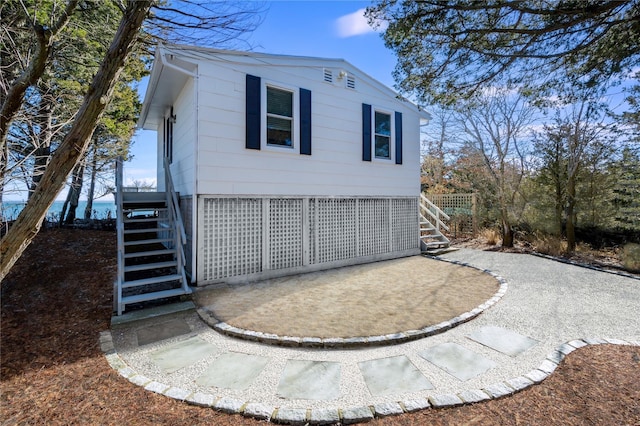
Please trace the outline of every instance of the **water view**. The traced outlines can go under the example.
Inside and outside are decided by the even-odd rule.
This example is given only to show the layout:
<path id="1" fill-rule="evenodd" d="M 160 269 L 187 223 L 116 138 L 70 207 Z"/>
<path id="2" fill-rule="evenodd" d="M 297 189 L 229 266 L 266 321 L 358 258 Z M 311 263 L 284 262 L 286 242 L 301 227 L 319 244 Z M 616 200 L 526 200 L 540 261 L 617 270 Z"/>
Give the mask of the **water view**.
<path id="1" fill-rule="evenodd" d="M 115 218 L 116 209 L 113 201 L 105 201 L 97 200 L 93 202 L 91 218 L 98 219 Z M 14 220 L 24 208 L 26 201 L 12 201 L 4 201 L 0 206 L 0 216 L 5 220 Z M 55 201 L 48 211 L 47 215 L 47 219 L 53 221 L 58 221 L 65 201 Z M 84 218 L 84 212 L 87 205 L 87 200 L 80 200 L 76 212 L 76 218 Z"/>

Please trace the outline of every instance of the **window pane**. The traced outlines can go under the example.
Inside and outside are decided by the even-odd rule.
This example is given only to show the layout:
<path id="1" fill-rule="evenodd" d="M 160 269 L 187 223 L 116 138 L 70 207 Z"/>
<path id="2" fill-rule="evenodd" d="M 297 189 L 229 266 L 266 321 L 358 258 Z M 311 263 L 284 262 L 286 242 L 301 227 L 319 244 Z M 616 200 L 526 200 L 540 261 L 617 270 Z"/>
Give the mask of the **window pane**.
<path id="1" fill-rule="evenodd" d="M 293 93 L 291 92 L 269 87 L 267 87 L 267 113 L 279 115 L 281 116 L 292 117 L 293 105 Z"/>
<path id="2" fill-rule="evenodd" d="M 386 136 L 375 135 L 375 157 L 380 158 L 390 158 L 390 138 Z"/>
<path id="3" fill-rule="evenodd" d="M 387 136 L 391 136 L 391 115 L 375 111 L 375 134 Z"/>
<path id="4" fill-rule="evenodd" d="M 274 145 L 292 147 L 292 143 L 291 120 L 268 116 L 267 119 L 267 145 Z"/>

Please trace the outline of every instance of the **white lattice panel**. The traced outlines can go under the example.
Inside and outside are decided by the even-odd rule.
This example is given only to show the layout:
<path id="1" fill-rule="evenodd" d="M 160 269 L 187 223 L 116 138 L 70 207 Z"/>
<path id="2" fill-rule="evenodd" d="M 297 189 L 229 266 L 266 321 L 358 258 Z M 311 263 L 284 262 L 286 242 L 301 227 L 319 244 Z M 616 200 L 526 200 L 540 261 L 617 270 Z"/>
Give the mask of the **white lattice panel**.
<path id="1" fill-rule="evenodd" d="M 262 231 L 263 227 L 262 214 L 262 199 L 252 198 L 204 198 L 203 203 L 204 224 L 203 235 L 204 280 L 208 281 L 223 278 L 260 272 L 262 268 Z"/>
<path id="2" fill-rule="evenodd" d="M 318 211 L 317 215 L 318 219 L 318 228 L 317 232 L 318 244 L 318 263 L 347 259 L 356 257 L 356 199 L 332 198 L 320 198 L 317 204 Z"/>
<path id="3" fill-rule="evenodd" d="M 300 266 L 303 264 L 302 258 L 303 250 L 303 203 L 302 199 L 269 199 L 269 237 L 270 269 L 282 269 Z"/>
<path id="4" fill-rule="evenodd" d="M 317 263 L 316 260 L 316 256 L 317 252 L 316 248 L 317 218 L 316 220 L 317 209 L 316 207 L 317 199 L 312 197 L 309 201 L 309 206 L 307 222 L 309 230 L 308 234 L 308 238 L 309 256 L 308 263 L 311 264 Z"/>
<path id="5" fill-rule="evenodd" d="M 389 199 L 383 199 L 369 198 L 369 199 L 359 199 L 359 250 L 360 256 L 364 256 L 382 253 L 390 251 L 389 248 Z"/>
<path id="6" fill-rule="evenodd" d="M 391 199 L 392 230 L 392 251 L 400 251 L 415 248 L 419 246 L 419 221 L 417 213 L 418 209 L 417 199 L 411 198 L 403 199 Z"/>
<path id="7" fill-rule="evenodd" d="M 286 270 L 301 271 L 306 265 L 331 262 L 340 262 L 358 258 L 405 251 L 419 248 L 417 209 L 417 198 L 312 198 L 249 197 L 245 198 L 202 198 L 202 252 L 199 259 L 203 281 L 213 281 L 274 270 Z"/>

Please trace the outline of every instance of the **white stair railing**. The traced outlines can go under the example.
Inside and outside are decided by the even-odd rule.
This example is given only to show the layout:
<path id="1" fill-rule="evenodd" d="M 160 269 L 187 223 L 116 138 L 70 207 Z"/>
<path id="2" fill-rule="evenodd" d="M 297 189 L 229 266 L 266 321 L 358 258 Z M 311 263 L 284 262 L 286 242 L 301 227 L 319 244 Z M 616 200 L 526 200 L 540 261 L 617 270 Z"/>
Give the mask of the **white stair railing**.
<path id="1" fill-rule="evenodd" d="M 444 221 L 451 218 L 430 200 L 422 194 L 420 194 L 419 212 L 420 224 L 420 238 L 422 250 L 428 252 L 434 250 L 438 250 L 449 247 L 450 242 L 448 238 L 441 233 L 443 229 L 449 232 L 449 228 Z M 422 226 L 427 224 L 427 228 Z"/>
<path id="2" fill-rule="evenodd" d="M 421 203 L 420 204 L 420 208 L 424 218 L 430 222 L 432 222 L 429 218 L 433 219 L 433 225 L 439 233 L 441 229 L 448 231 L 451 231 L 447 225 L 443 220 L 450 220 L 450 217 L 443 211 L 426 197 L 422 194 L 420 194 Z M 428 217 L 424 215 L 428 215 Z"/>
<path id="3" fill-rule="evenodd" d="M 176 233 L 174 232 L 175 249 L 177 250 L 177 272 L 183 276 L 183 288 L 187 289 L 188 285 L 186 280 L 185 267 L 186 260 L 184 247 L 187 242 L 186 231 L 179 206 L 179 202 L 175 190 L 172 178 L 168 159 L 165 156 L 164 161 L 165 191 L 167 199 L 167 204 L 170 224 L 174 224 Z"/>
<path id="4" fill-rule="evenodd" d="M 122 302 L 122 287 L 125 275 L 124 270 L 124 228 L 123 205 L 123 197 L 122 193 L 123 187 L 123 159 L 121 156 L 116 159 L 116 186 L 115 190 L 116 214 L 117 240 L 117 282 L 116 280 L 114 299 L 118 316 L 122 314 L 123 307 Z"/>

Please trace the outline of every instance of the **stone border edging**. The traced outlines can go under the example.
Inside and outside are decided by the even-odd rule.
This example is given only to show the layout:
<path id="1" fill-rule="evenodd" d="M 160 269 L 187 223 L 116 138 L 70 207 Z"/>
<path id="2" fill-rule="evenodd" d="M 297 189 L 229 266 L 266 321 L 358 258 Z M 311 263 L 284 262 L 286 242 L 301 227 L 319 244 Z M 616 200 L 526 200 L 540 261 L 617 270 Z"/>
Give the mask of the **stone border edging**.
<path id="1" fill-rule="evenodd" d="M 551 260 L 562 263 L 602 272 L 639 280 L 640 280 L 640 276 L 635 275 L 627 272 L 607 269 L 600 267 L 588 264 L 578 262 L 568 259 L 553 256 L 533 251 L 532 252 L 523 254 L 530 254 L 534 256 Z"/>
<path id="2" fill-rule="evenodd" d="M 368 421 L 372 419 L 417 411 L 430 408 L 444 408 L 486 401 L 512 395 L 542 381 L 551 375 L 567 355 L 577 349 L 591 345 L 607 344 L 631 346 L 640 346 L 640 342 L 615 339 L 586 338 L 573 340 L 562 344 L 549 354 L 538 368 L 517 377 L 489 385 L 481 389 L 466 390 L 455 394 L 438 394 L 420 399 L 380 403 L 375 405 L 344 408 L 304 409 L 275 407 L 257 402 L 241 401 L 226 397 L 218 397 L 208 393 L 192 392 L 154 381 L 138 373 L 127 365 L 116 352 L 110 330 L 100 333 L 99 344 L 110 366 L 130 382 L 147 390 L 190 404 L 212 409 L 231 414 L 239 414 L 247 417 L 279 423 L 295 425 L 310 424 L 318 425 L 327 424 L 349 424 Z"/>
<path id="3" fill-rule="evenodd" d="M 508 281 L 487 269 L 482 269 L 467 263 L 435 257 L 426 255 L 431 259 L 441 261 L 475 269 L 493 276 L 499 283 L 498 291 L 489 299 L 472 310 L 459 315 L 449 320 L 417 330 L 409 330 L 383 335 L 342 338 L 303 337 L 285 336 L 239 328 L 216 319 L 210 311 L 201 307 L 196 308 L 199 317 L 212 328 L 220 333 L 228 336 L 261 343 L 287 347 L 319 348 L 324 349 L 336 349 L 372 346 L 381 346 L 407 342 L 439 334 L 473 319 L 500 300 L 508 289 Z"/>

